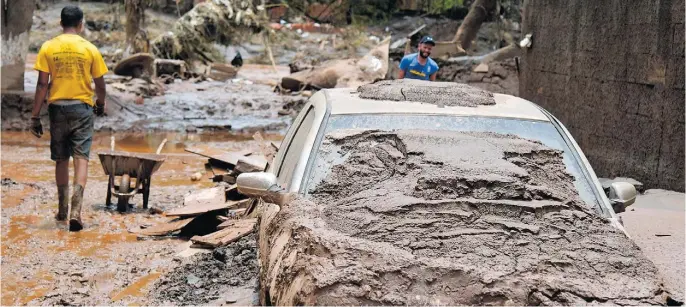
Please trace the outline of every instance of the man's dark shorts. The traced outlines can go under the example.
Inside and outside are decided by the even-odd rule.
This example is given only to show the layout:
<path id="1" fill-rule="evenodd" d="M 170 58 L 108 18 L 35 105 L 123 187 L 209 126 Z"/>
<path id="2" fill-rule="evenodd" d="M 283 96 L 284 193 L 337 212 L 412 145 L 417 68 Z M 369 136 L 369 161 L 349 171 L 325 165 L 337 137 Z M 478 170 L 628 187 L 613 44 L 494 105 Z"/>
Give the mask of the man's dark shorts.
<path id="1" fill-rule="evenodd" d="M 58 161 L 68 160 L 71 156 L 88 160 L 92 143 L 94 124 L 94 115 L 92 107 L 84 103 L 69 103 L 73 101 L 62 101 L 54 103 L 50 103 L 48 108 L 50 121 L 51 146 L 51 160 Z"/>

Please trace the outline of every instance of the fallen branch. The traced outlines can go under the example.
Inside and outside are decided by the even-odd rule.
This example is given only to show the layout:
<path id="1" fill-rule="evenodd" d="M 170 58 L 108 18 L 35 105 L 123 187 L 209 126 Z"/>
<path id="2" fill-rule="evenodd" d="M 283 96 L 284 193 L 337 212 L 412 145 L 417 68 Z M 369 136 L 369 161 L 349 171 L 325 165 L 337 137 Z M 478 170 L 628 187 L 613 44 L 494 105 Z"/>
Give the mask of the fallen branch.
<path id="1" fill-rule="evenodd" d="M 468 50 L 471 46 L 472 42 L 476 36 L 481 25 L 492 11 L 497 7 L 497 0 L 476 0 L 470 8 L 469 12 L 458 29 L 453 40 L 455 42 L 464 50 Z"/>
<path id="2" fill-rule="evenodd" d="M 278 73 L 277 66 L 276 68 L 275 60 L 273 56 L 272 50 L 269 43 L 269 37 L 268 39 L 269 33 L 264 33 L 263 35 L 263 39 L 265 47 L 273 69 L 275 73 Z"/>

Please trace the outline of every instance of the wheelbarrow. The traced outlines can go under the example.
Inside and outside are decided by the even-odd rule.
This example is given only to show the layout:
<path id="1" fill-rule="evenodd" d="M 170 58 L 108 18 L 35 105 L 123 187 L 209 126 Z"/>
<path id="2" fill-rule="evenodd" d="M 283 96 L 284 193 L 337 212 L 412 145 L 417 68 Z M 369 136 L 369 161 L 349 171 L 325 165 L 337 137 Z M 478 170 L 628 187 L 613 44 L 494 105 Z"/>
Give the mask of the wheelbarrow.
<path id="1" fill-rule="evenodd" d="M 139 193 L 143 194 L 143 208 L 148 208 L 148 202 L 150 191 L 151 175 L 156 172 L 165 160 L 167 156 L 159 154 L 161 150 L 167 141 L 166 139 L 160 144 L 155 154 L 114 151 L 114 137 L 111 137 L 111 151 L 97 153 L 105 174 L 109 176 L 109 180 L 106 198 L 106 206 L 111 206 L 111 199 L 113 195 L 118 198 L 117 205 L 118 212 L 126 212 L 128 208 L 129 199 Z M 115 177 L 120 176 L 120 184 L 115 186 Z M 132 179 L 136 181 L 132 184 Z"/>

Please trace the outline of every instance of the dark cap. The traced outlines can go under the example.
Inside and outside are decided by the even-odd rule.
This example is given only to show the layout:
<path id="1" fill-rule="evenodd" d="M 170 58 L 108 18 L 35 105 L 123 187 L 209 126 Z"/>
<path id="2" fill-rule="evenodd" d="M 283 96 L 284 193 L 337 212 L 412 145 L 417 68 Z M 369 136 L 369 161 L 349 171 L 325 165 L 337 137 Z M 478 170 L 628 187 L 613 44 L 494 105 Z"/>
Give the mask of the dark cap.
<path id="1" fill-rule="evenodd" d="M 431 36 L 424 36 L 420 41 L 419 43 L 422 44 L 429 44 L 433 46 L 437 45 L 435 43 L 435 42 Z"/>

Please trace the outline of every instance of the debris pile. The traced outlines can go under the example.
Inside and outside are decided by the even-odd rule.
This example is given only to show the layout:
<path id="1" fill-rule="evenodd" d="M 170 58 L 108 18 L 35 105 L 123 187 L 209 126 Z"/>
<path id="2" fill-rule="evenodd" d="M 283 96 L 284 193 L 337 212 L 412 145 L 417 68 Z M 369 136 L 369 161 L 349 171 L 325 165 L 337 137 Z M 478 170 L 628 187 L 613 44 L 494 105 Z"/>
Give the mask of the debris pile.
<path id="1" fill-rule="evenodd" d="M 172 59 L 179 59 L 187 61 L 197 60 L 205 63 L 220 62 L 221 60 L 212 44 L 214 42 L 227 45 L 233 42 L 239 41 L 255 32 L 262 30 L 262 26 L 265 22 L 251 1 L 239 0 L 225 0 L 221 1 L 208 1 L 197 4 L 194 8 L 178 19 L 171 30 L 153 40 L 151 48 L 154 54 L 161 58 Z"/>
<path id="2" fill-rule="evenodd" d="M 296 65 L 292 66 L 292 70 L 298 70 L 289 76 L 283 78 L 280 86 L 282 90 L 294 92 L 300 92 L 304 90 L 317 90 L 325 88 L 355 87 L 384 79 L 388 70 L 388 54 L 390 38 L 388 38 L 371 51 L 365 56 L 358 59 L 349 59 L 333 60 L 323 63 L 316 67 L 305 69 Z"/>
<path id="3" fill-rule="evenodd" d="M 262 155 L 255 155 L 252 151 L 234 152 L 227 152 L 209 147 L 186 147 L 186 151 L 208 158 L 208 162 L 206 164 L 206 168 L 210 170 L 214 175 L 212 179 L 215 182 L 225 182 L 231 184 L 235 184 L 237 175 L 246 172 L 253 172 L 264 171 L 267 167 L 267 157 Z"/>
<path id="4" fill-rule="evenodd" d="M 227 188 L 224 184 L 217 187 L 195 191 L 185 196 L 183 206 L 164 213 L 167 217 L 173 217 L 170 221 L 151 226 L 128 230 L 142 237 L 149 236 L 164 236 L 177 235 L 181 237 L 190 238 L 193 247 L 206 248 L 214 248 L 226 245 L 252 232 L 257 219 L 244 219 L 246 211 L 251 204 L 251 200 L 244 197 L 238 193 L 235 185 Z"/>
<path id="5" fill-rule="evenodd" d="M 181 260 L 182 263 L 163 276 L 152 287 L 151 293 L 152 305 L 184 305 L 199 305 L 222 306 L 228 304 L 245 305 L 256 305 L 255 296 L 259 271 L 257 259 L 256 237 L 253 233 L 239 239 L 234 243 L 215 249 L 209 253 L 201 253 Z"/>
<path id="6" fill-rule="evenodd" d="M 208 158 L 206 166 L 214 175 L 212 180 L 219 183 L 215 187 L 195 191 L 185 196 L 183 206 L 163 213 L 173 219 L 166 222 L 153 226 L 129 230 L 141 236 L 164 236 L 175 235 L 188 238 L 193 243 L 192 247 L 203 248 L 215 248 L 229 244 L 251 233 L 256 223 L 256 218 L 247 218 L 255 201 L 238 193 L 235 183 L 238 175 L 242 173 L 264 171 L 267 166 L 266 157 L 247 151 L 243 152 L 226 152 L 208 147 L 190 147 L 185 150 Z M 256 138 L 261 139 L 260 135 L 256 134 Z"/>

